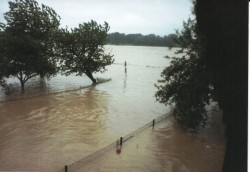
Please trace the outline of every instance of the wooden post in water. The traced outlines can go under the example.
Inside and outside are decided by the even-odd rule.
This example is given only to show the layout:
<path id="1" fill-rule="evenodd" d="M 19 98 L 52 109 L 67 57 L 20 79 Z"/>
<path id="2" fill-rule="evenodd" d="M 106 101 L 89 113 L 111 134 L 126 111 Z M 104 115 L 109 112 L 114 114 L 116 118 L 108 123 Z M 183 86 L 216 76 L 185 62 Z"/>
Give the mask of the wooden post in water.
<path id="1" fill-rule="evenodd" d="M 120 146 L 122 146 L 123 141 L 123 137 L 120 137 Z"/>
<path id="2" fill-rule="evenodd" d="M 65 165 L 65 172 L 68 172 L 68 167 L 69 166 Z"/>
<path id="3" fill-rule="evenodd" d="M 120 140 L 121 141 L 117 140 L 116 145 L 116 150 L 117 154 L 120 154 L 121 153 L 121 149 L 122 145 L 121 147 L 122 138 L 121 136 Z M 120 143 L 119 144 L 119 142 L 120 142 Z"/>
<path id="4" fill-rule="evenodd" d="M 125 75 L 127 72 L 127 68 L 126 67 L 127 65 L 126 60 L 124 64 L 125 68 Z"/>
<path id="5" fill-rule="evenodd" d="M 155 119 L 153 119 L 153 129 L 155 125 Z"/>

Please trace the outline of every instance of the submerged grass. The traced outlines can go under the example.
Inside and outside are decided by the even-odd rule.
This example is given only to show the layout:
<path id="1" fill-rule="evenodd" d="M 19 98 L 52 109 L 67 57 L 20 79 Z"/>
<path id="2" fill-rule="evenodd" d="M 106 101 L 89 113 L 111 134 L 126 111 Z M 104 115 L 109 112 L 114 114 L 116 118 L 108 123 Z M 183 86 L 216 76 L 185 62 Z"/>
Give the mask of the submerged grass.
<path id="1" fill-rule="evenodd" d="M 30 95 L 25 96 L 12 98 L 10 97 L 11 93 L 7 94 L 6 98 L 8 99 L 6 100 L 0 100 L 0 103 L 5 103 L 5 102 L 21 100 L 37 97 L 50 95 L 62 93 L 68 92 L 75 91 L 88 88 L 93 87 L 99 84 L 105 83 L 106 82 L 111 81 L 111 78 L 96 78 L 97 82 L 96 84 L 92 84 L 84 86 L 81 86 L 77 88 L 64 90 L 48 92 L 44 93 L 39 93 L 35 95 L 32 95 L 28 96 Z"/>

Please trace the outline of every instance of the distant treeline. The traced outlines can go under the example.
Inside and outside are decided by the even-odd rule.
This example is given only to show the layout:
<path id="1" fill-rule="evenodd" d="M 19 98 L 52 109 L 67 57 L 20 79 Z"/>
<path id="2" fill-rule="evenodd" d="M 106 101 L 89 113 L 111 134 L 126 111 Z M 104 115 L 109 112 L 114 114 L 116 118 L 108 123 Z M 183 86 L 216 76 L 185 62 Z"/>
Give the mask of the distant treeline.
<path id="1" fill-rule="evenodd" d="M 146 35 L 138 34 L 127 34 L 116 32 L 114 33 L 109 33 L 107 37 L 107 43 L 113 45 L 135 45 L 154 46 L 164 46 L 172 48 L 173 47 L 179 47 L 178 43 L 176 41 L 177 35 L 175 34 L 170 34 L 166 36 L 161 37 L 161 36 L 153 34 Z"/>

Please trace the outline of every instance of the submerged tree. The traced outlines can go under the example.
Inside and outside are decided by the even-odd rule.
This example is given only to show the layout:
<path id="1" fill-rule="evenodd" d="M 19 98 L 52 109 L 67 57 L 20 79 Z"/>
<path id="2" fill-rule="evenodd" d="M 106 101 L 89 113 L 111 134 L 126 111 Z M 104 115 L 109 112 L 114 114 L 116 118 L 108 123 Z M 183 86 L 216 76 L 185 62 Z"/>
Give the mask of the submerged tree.
<path id="1" fill-rule="evenodd" d="M 56 58 L 54 37 L 54 33 L 58 30 L 60 22 L 60 18 L 53 9 L 42 4 L 41 8 L 35 0 L 16 0 L 12 2 L 9 2 L 9 6 L 10 10 L 4 14 L 4 18 L 6 19 L 7 23 L 6 25 L 1 24 L 3 30 L 1 36 L 0 34 L 1 39 L 4 43 L 0 44 L 2 50 L 0 53 L 1 64 L 4 60 L 6 68 L 2 69 L 1 67 L 2 75 L 7 76 L 12 75 L 16 77 L 20 80 L 21 86 L 22 91 L 24 91 L 24 85 L 26 81 L 33 77 L 37 76 L 48 77 L 56 73 Z"/>
<path id="2" fill-rule="evenodd" d="M 209 75 L 207 71 L 204 62 L 203 48 L 200 45 L 200 39 L 196 33 L 196 25 L 195 20 L 188 19 L 188 21 L 183 23 L 183 29 L 180 33 L 178 32 L 178 36 L 177 40 L 182 49 L 176 53 L 183 56 L 181 57 L 172 57 L 171 59 L 170 66 L 166 67 L 163 71 L 161 75 L 164 79 L 159 80 L 156 86 L 158 90 L 155 95 L 157 100 L 162 103 L 167 104 L 175 103 L 176 109 L 175 115 L 176 119 L 187 127 L 194 129 L 201 125 L 204 125 L 207 119 L 207 113 L 206 115 L 205 105 L 208 104 L 212 94 L 212 87 L 210 86 Z"/>
<path id="3" fill-rule="evenodd" d="M 60 42 L 62 58 L 61 61 L 61 68 L 63 72 L 67 75 L 69 74 L 76 73 L 76 75 L 80 75 L 85 74 L 91 79 L 93 83 L 96 83 L 96 79 L 91 75 L 95 72 L 102 72 L 106 71 L 106 66 L 111 65 L 114 61 L 111 54 L 107 54 L 104 50 L 104 46 L 106 43 L 106 38 L 109 27 L 108 23 L 105 22 L 103 26 L 92 20 L 87 23 L 79 24 L 79 27 L 72 29 L 70 33 L 67 29 L 63 29 L 60 36 Z"/>
<path id="4" fill-rule="evenodd" d="M 7 65 L 6 60 L 6 56 L 3 55 L 4 51 L 5 51 L 4 48 L 4 40 L 5 40 L 4 36 L 5 36 L 3 31 L 2 28 L 5 25 L 1 25 L 1 22 L 0 25 L 0 86 L 5 87 L 5 84 L 6 70 Z"/>

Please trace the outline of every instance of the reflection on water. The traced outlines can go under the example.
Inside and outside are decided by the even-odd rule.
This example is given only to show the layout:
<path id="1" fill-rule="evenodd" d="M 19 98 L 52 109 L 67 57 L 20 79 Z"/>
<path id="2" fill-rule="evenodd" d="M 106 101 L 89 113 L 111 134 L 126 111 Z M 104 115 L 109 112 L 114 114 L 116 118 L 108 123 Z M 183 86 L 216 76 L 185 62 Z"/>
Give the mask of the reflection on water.
<path id="1" fill-rule="evenodd" d="M 127 74 L 125 74 L 123 86 L 123 93 L 125 93 L 126 89 L 127 76 Z"/>
<path id="2" fill-rule="evenodd" d="M 133 131 L 151 120 L 164 114 L 169 111 L 169 108 L 155 101 L 154 94 L 156 90 L 154 86 L 158 79 L 163 68 L 168 65 L 168 61 L 164 56 L 173 54 L 173 48 L 171 52 L 166 48 L 160 47 L 107 46 L 108 51 L 112 51 L 115 56 L 115 64 L 108 67 L 108 72 L 102 74 L 96 73 L 95 77 L 113 78 L 110 82 L 105 83 L 84 89 L 67 92 L 63 92 L 56 94 L 48 94 L 48 93 L 77 88 L 91 84 L 90 80 L 84 76 L 82 77 L 71 76 L 67 77 L 59 75 L 44 82 L 38 78 L 35 78 L 26 84 L 26 91 L 24 94 L 20 93 L 19 83 L 13 78 L 8 81 L 12 84 L 12 94 L 6 96 L 2 91 L 0 95 L 1 100 L 18 99 L 15 101 L 0 103 L 0 158 L 1 165 L 0 170 L 12 171 L 16 170 L 21 171 L 57 171 L 67 164 L 70 164 L 103 147 L 123 136 Z M 169 130 L 175 135 L 177 141 L 180 136 L 174 126 L 169 125 Z M 146 150 L 144 159 L 150 162 L 160 162 L 145 155 L 148 153 Z M 180 145 L 188 140 L 182 138 L 181 141 L 176 143 Z M 127 74 L 125 74 L 124 67 L 125 60 L 127 63 Z M 157 141 L 166 136 L 159 135 Z M 186 156 L 179 152 L 178 157 Z M 176 166 L 183 166 L 180 161 Z M 33 97 L 28 99 L 21 99 L 25 97 Z M 198 140 L 194 136 L 191 140 Z M 151 140 L 142 140 L 146 143 Z M 161 148 L 160 144 L 155 146 Z M 217 138 L 212 137 L 215 141 Z"/>

